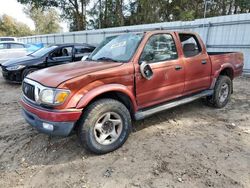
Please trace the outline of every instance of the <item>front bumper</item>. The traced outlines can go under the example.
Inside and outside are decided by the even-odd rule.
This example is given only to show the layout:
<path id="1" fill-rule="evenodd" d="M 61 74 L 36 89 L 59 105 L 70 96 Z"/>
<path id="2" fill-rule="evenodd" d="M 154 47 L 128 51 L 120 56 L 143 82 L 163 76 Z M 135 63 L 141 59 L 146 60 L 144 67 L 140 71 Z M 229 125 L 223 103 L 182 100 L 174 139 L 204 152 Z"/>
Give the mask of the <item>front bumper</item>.
<path id="1" fill-rule="evenodd" d="M 21 70 L 13 71 L 9 71 L 5 69 L 2 67 L 2 75 L 5 80 L 16 83 L 21 83 L 22 81 L 22 72 Z"/>
<path id="2" fill-rule="evenodd" d="M 25 119 L 31 126 L 35 128 L 40 132 L 51 135 L 64 136 L 68 136 L 71 132 L 74 127 L 75 124 L 80 117 L 81 116 L 81 112 L 80 110 L 74 111 L 68 111 L 50 110 L 38 107 L 36 107 L 30 104 L 24 99 L 21 100 L 22 110 L 22 114 Z M 44 127 L 44 123 L 47 124 L 53 125 L 53 129 L 48 129 Z"/>

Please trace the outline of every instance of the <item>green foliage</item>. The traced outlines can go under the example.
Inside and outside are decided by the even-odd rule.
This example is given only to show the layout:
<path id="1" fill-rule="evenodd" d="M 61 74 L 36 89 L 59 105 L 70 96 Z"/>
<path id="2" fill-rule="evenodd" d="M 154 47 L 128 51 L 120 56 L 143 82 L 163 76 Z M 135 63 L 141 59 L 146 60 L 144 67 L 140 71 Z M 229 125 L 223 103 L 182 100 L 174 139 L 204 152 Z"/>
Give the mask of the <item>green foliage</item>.
<path id="1" fill-rule="evenodd" d="M 1 17 L 0 18 L 0 36 L 13 36 L 18 37 L 23 36 L 32 35 L 33 33 L 27 25 L 23 23 L 19 22 L 18 22 L 13 18 L 5 14 Z"/>
<path id="2" fill-rule="evenodd" d="M 46 34 L 60 32 L 61 28 L 59 24 L 60 19 L 58 14 L 54 9 L 42 10 L 42 8 L 36 8 L 31 6 L 27 6 L 24 10 L 25 13 L 34 21 L 35 25 L 35 33 L 38 34 Z"/>
<path id="3" fill-rule="evenodd" d="M 32 7 L 37 8 L 44 8 L 53 7 L 57 7 L 59 6 L 59 2 L 61 1 L 51 0 L 16 0 L 22 4 L 25 4 L 32 5 Z"/>
<path id="4" fill-rule="evenodd" d="M 123 4 L 123 0 L 104 0 L 106 1 L 99 0 L 88 13 L 91 18 L 89 21 L 91 25 L 92 24 L 93 24 L 92 27 L 97 28 L 97 27 L 102 28 L 113 27 L 117 26 L 124 25 L 124 18 L 123 11 L 124 7 Z"/>
<path id="5" fill-rule="evenodd" d="M 90 5 L 90 0 L 17 0 L 21 3 L 31 5 L 36 8 L 42 8 L 42 10 L 55 7 L 61 10 L 61 18 L 68 21 L 70 24 L 70 31 L 83 30 L 85 29 L 115 27 L 119 26 L 141 24 L 181 20 L 179 21 L 193 20 L 199 18 L 203 18 L 204 14 L 204 0 L 131 0 L 96 0 L 91 3 L 91 8 Z M 207 6 L 206 17 L 242 13 L 246 13 L 250 11 L 250 0 L 214 0 L 213 3 L 208 3 Z M 86 7 L 90 7 L 88 9 L 86 12 Z"/>
<path id="6" fill-rule="evenodd" d="M 88 5 L 89 1 L 90 0 L 18 0 L 18 2 L 31 6 L 37 9 L 41 9 L 44 10 L 52 8 L 59 8 L 61 11 L 61 18 L 62 18 L 69 21 L 70 23 L 70 29 L 71 31 L 80 30 L 84 30 L 86 27 L 86 6 Z"/>

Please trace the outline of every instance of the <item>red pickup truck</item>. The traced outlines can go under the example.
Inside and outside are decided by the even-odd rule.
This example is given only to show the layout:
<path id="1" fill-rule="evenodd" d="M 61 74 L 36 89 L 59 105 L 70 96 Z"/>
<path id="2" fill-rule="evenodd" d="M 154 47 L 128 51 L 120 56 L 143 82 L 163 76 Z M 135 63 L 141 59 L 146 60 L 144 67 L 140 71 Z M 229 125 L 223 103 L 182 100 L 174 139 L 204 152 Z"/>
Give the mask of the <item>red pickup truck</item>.
<path id="1" fill-rule="evenodd" d="M 77 131 L 81 144 L 91 151 L 98 154 L 110 152 L 120 147 L 126 140 L 131 130 L 131 120 L 140 120 L 156 113 L 203 97 L 207 104 L 219 108 L 224 107 L 228 102 L 233 91 L 233 79 L 241 74 L 243 69 L 243 54 L 231 52 L 216 52 L 208 53 L 201 39 L 196 33 L 188 32 L 173 32 L 160 30 L 141 33 L 132 33 L 108 38 L 101 43 L 86 61 L 68 64 L 45 69 L 29 74 L 24 80 L 22 85 L 23 95 L 21 101 L 23 115 L 27 122 L 41 132 L 53 135 L 69 135 L 73 129 Z"/>

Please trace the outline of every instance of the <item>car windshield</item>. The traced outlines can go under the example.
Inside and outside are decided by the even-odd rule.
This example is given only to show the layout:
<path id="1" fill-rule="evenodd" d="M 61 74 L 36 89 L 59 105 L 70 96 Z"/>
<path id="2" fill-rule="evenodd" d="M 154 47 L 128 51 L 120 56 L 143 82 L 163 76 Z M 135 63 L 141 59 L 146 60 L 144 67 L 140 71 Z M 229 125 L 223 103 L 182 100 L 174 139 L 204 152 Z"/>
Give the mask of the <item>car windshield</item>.
<path id="1" fill-rule="evenodd" d="M 56 48 L 58 47 L 56 46 L 47 46 L 49 47 L 45 47 L 38 50 L 28 55 L 31 55 L 29 56 L 41 57 L 45 55 L 50 52 Z"/>
<path id="2" fill-rule="evenodd" d="M 128 62 L 131 58 L 135 52 L 143 36 L 142 32 L 139 34 L 126 34 L 118 36 L 109 37 L 104 40 L 90 56 L 88 59 L 90 60 L 99 61 L 97 60 L 120 62 Z"/>

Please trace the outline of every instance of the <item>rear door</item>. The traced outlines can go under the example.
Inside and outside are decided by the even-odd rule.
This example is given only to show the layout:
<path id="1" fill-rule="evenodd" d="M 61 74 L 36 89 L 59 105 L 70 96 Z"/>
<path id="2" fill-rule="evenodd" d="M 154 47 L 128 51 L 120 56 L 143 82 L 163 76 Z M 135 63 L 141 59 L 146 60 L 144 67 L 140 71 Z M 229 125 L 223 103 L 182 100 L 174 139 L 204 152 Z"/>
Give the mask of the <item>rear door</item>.
<path id="1" fill-rule="evenodd" d="M 176 37 L 169 33 L 160 33 L 151 35 L 147 40 L 139 59 L 138 64 L 145 61 L 149 64 L 153 72 L 153 76 L 151 80 L 147 80 L 142 77 L 138 69 L 136 71 L 136 90 L 137 102 L 141 109 L 142 108 L 163 102 L 181 96 L 184 88 L 184 71 L 182 63 L 178 58 L 178 54 L 174 38 Z"/>
<path id="2" fill-rule="evenodd" d="M 185 70 L 185 80 L 184 95 L 191 93 L 197 92 L 209 88 L 211 83 L 211 64 L 210 59 L 201 40 L 196 35 L 188 33 L 179 33 L 180 43 L 181 41 L 183 52 L 183 58 Z"/>
<path id="3" fill-rule="evenodd" d="M 81 57 L 88 56 L 91 52 L 92 54 L 93 49 L 90 48 L 85 46 L 77 45 L 74 47 L 74 61 L 79 61 L 83 58 Z"/>

